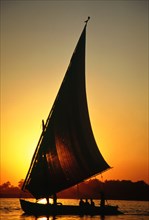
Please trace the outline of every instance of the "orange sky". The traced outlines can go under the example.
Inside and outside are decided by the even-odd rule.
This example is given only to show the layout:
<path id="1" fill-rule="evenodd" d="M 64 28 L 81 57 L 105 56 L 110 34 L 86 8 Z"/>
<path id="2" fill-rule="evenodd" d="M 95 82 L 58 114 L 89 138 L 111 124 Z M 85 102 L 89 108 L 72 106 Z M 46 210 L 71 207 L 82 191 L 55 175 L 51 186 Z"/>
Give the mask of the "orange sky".
<path id="1" fill-rule="evenodd" d="M 20 179 L 25 178 L 34 151 L 42 129 L 41 124 L 42 119 L 46 120 L 70 60 L 72 54 L 83 27 L 83 22 L 89 15 L 91 18 L 87 30 L 87 46 L 86 69 L 87 96 L 90 115 L 92 126 L 97 143 L 102 154 L 107 162 L 114 168 L 108 171 L 103 174 L 104 179 L 129 179 L 133 181 L 144 180 L 148 183 L 148 9 L 148 1 L 42 1 L 1 1 L 1 112 L 1 182 L 9 181 L 16 186 Z"/>

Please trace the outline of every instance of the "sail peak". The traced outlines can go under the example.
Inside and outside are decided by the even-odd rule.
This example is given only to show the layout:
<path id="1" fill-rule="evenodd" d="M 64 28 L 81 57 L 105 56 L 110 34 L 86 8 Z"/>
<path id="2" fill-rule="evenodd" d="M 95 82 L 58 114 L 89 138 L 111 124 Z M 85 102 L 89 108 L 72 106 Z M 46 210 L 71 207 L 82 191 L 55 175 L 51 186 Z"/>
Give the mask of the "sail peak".
<path id="1" fill-rule="evenodd" d="M 86 21 L 84 21 L 86 24 L 86 26 L 89 20 L 90 20 L 90 16 L 89 15 Z"/>

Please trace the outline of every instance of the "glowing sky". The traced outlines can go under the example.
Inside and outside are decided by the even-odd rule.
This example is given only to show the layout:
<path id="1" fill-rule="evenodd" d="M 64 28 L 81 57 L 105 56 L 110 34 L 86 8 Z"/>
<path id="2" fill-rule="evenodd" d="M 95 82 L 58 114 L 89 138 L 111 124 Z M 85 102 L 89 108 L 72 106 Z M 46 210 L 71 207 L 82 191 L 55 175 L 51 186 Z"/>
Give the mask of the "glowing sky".
<path id="1" fill-rule="evenodd" d="M 91 18 L 87 28 L 86 76 L 88 104 L 92 126 L 97 143 L 102 154 L 107 162 L 114 168 L 103 174 L 104 179 L 129 179 L 133 181 L 144 180 L 148 183 L 148 1 L 53 1 L 6 1 L 1 1 L 1 182 L 9 181 L 16 186 L 20 179 L 24 178 L 28 170 L 30 162 L 42 129 L 41 122 L 42 119 L 46 120 L 47 117 L 67 68 L 74 49 L 84 25 L 84 21 L 89 15 Z"/>

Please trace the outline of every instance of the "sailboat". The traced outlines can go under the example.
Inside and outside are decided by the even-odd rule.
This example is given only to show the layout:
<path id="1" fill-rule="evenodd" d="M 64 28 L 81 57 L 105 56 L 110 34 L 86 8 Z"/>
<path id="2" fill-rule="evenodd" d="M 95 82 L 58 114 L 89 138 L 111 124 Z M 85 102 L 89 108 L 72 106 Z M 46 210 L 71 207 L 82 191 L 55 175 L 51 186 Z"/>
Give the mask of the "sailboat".
<path id="1" fill-rule="evenodd" d="M 86 32 L 87 23 L 90 17 L 88 17 L 78 42 L 72 56 L 67 70 L 57 95 L 53 105 L 45 123 L 43 121 L 43 128 L 27 174 L 24 183 L 22 187 L 22 191 L 29 191 L 36 200 L 46 198 L 48 204 L 40 204 L 36 202 L 34 203 L 20 198 L 20 203 L 22 208 L 25 213 L 35 215 L 63 215 L 70 214 L 74 215 L 89 214 L 94 215 L 99 214 L 120 214 L 116 206 L 110 206 L 106 205 L 102 206 L 97 206 L 85 208 L 85 207 L 69 205 L 64 205 L 57 203 L 56 194 L 61 191 L 73 186 L 110 168 L 110 167 L 104 159 L 99 150 L 95 141 L 90 122 L 87 101 L 85 81 L 85 54 Z M 53 204 L 49 204 L 49 198 L 53 197 Z"/>

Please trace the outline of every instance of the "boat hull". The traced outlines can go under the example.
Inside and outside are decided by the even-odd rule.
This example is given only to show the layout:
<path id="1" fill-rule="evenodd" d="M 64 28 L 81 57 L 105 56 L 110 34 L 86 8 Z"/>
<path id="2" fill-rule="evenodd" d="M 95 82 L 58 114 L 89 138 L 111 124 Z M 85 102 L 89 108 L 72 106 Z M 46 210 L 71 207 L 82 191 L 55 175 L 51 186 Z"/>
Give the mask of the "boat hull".
<path id="1" fill-rule="evenodd" d="M 109 205 L 102 207 L 98 206 L 90 207 L 83 207 L 72 205 L 59 205 L 43 204 L 35 203 L 20 199 L 20 202 L 22 209 L 24 212 L 26 214 L 38 216 L 43 215 L 48 215 L 52 216 L 59 215 L 114 215 L 123 214 L 123 213 L 119 211 L 117 206 L 109 206 Z"/>

